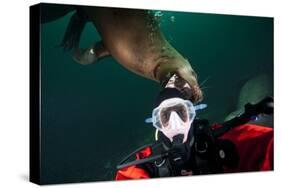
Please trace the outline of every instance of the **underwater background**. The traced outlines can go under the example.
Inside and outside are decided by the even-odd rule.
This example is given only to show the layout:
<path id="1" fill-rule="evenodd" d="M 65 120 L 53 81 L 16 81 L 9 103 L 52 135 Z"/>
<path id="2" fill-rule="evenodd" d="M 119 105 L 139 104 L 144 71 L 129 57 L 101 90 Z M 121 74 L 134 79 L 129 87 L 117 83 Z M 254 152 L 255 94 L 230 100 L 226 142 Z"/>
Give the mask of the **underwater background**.
<path id="1" fill-rule="evenodd" d="M 160 90 L 159 84 L 155 82 L 139 76 L 127 70 L 110 57 L 101 60 L 95 64 L 84 66 L 75 62 L 68 52 L 59 47 L 72 13 L 52 22 L 41 25 L 41 149 L 41 176 L 43 184 L 56 183 L 113 180 L 117 163 L 135 149 L 154 140 L 154 129 L 152 124 L 145 124 L 145 119 L 151 116 L 154 100 Z M 237 109 L 238 103 L 242 101 L 240 93 L 242 87 L 249 80 L 253 80 L 248 90 L 243 95 L 246 99 L 257 98 L 261 91 L 265 95 L 273 95 L 273 18 L 179 12 L 161 11 L 153 11 L 156 17 L 160 18 L 160 27 L 167 39 L 183 56 L 187 57 L 197 74 L 204 93 L 204 99 L 202 103 L 208 104 L 208 108 L 198 113 L 197 117 L 206 118 L 211 122 L 222 122 L 229 114 Z M 86 48 L 101 39 L 93 24 L 88 23 L 85 28 L 81 37 L 80 46 Z"/>

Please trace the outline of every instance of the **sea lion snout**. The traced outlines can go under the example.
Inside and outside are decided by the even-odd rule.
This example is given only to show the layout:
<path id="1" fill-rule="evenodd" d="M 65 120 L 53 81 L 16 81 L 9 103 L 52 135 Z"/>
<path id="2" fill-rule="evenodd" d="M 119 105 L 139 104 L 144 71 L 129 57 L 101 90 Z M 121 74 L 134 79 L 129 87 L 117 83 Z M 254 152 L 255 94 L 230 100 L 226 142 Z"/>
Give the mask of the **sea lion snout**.
<path id="1" fill-rule="evenodd" d="M 173 75 L 176 75 L 176 78 L 174 82 L 175 87 L 181 91 L 187 99 L 190 99 L 193 103 L 197 103 L 203 100 L 203 94 L 197 81 L 197 75 L 190 65 L 188 61 L 188 60 L 181 58 L 164 62 L 162 62 L 156 67 L 155 74 L 155 78 L 161 83 L 162 87 L 166 87 L 165 86 Z"/>
<path id="2" fill-rule="evenodd" d="M 202 101 L 203 99 L 203 95 L 202 91 L 198 85 L 194 85 L 192 88 L 193 94 L 191 100 L 195 102 L 193 103 L 197 103 Z"/>
<path id="3" fill-rule="evenodd" d="M 180 81 L 175 82 L 176 87 L 180 89 L 185 97 L 192 101 L 193 103 L 197 103 L 203 100 L 203 95 L 202 91 L 199 86 L 196 80 L 194 79 L 187 79 L 189 80 L 184 79 L 180 74 L 178 80 Z M 176 82 L 182 82 L 182 84 L 180 85 Z"/>
<path id="4" fill-rule="evenodd" d="M 197 103 L 203 100 L 203 95 L 202 90 L 201 90 L 197 80 L 197 75 L 194 70 L 190 67 L 188 66 L 184 66 L 186 67 L 181 68 L 177 71 L 178 77 L 179 75 L 179 81 L 180 79 L 182 83 L 183 82 L 188 83 L 191 88 L 183 88 L 182 90 L 186 96 L 189 92 L 190 91 L 187 91 L 191 89 L 191 93 L 190 100 L 194 102 L 195 103 Z"/>

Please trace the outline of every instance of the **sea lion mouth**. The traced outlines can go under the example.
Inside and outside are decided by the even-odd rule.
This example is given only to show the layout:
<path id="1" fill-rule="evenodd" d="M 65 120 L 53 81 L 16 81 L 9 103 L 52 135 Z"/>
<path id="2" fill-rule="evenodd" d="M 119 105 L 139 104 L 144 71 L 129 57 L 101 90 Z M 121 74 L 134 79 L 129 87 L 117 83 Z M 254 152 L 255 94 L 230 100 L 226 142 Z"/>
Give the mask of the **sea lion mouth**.
<path id="1" fill-rule="evenodd" d="M 153 71 L 153 77 L 154 79 L 159 81 L 161 83 L 161 87 L 162 85 L 163 80 L 159 79 L 158 74 L 160 67 L 161 63 L 158 63 L 155 67 Z"/>
<path id="2" fill-rule="evenodd" d="M 190 82 L 189 82 L 178 75 L 178 73 L 174 73 L 175 77 L 174 85 L 177 89 L 181 91 L 181 92 L 185 97 L 187 99 L 191 100 L 192 102 L 196 102 L 195 98 L 197 97 L 194 97 L 195 95 L 194 89 Z"/>
<path id="3" fill-rule="evenodd" d="M 202 91 L 199 87 L 198 85 L 191 86 L 192 90 L 191 88 L 193 94 L 191 98 L 191 100 L 195 103 L 201 102 L 203 99 L 203 95 Z"/>
<path id="4" fill-rule="evenodd" d="M 176 74 L 177 71 L 175 70 L 167 71 L 163 71 L 163 66 L 164 68 L 163 63 L 158 63 L 155 67 L 153 72 L 153 76 L 155 80 L 159 81 L 161 86 L 164 88 L 167 84 L 173 75 Z M 160 71 L 161 69 L 162 71 Z"/>
<path id="5" fill-rule="evenodd" d="M 176 74 L 176 78 L 174 82 L 175 87 L 179 90 L 185 95 L 187 99 L 191 100 L 194 104 L 202 100 L 203 98 L 202 92 L 198 84 L 197 79 L 196 73 L 186 64 L 172 63 L 169 61 L 164 62 L 162 61 L 156 65 L 153 71 L 153 76 L 155 80 L 159 81 L 162 88 L 165 88 L 170 79 Z"/>
<path id="6" fill-rule="evenodd" d="M 201 101 L 203 98 L 202 92 L 198 85 L 193 85 L 189 82 L 180 76 L 178 72 L 176 72 L 172 74 L 170 73 L 165 76 L 170 78 L 167 80 L 162 81 L 162 87 L 165 88 L 170 87 L 178 89 L 183 95 L 185 98 L 193 102 L 193 103 L 197 103 Z M 173 76 L 170 76 L 171 75 Z"/>
<path id="7" fill-rule="evenodd" d="M 187 98 L 194 103 L 197 103 L 203 100 L 203 95 L 201 90 L 198 85 L 193 85 L 189 84 L 186 80 L 186 84 L 184 84 L 189 86 L 185 86 L 181 88 L 180 89 L 180 90 L 183 94 Z"/>

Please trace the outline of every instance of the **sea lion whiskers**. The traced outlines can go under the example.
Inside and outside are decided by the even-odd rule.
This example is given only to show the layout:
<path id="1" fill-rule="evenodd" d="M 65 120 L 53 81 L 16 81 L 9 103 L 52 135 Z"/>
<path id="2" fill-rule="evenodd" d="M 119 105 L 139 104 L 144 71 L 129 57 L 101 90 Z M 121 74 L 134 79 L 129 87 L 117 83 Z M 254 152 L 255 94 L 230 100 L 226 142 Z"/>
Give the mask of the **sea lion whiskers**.
<path id="1" fill-rule="evenodd" d="M 209 86 L 206 86 L 204 87 L 200 87 L 201 90 L 205 90 L 213 87 Z"/>
<path id="2" fill-rule="evenodd" d="M 210 78 L 210 76 L 209 76 L 205 79 L 200 83 L 199 82 L 199 86 L 200 88 L 204 86 L 205 83 L 206 85 L 206 83 Z"/>

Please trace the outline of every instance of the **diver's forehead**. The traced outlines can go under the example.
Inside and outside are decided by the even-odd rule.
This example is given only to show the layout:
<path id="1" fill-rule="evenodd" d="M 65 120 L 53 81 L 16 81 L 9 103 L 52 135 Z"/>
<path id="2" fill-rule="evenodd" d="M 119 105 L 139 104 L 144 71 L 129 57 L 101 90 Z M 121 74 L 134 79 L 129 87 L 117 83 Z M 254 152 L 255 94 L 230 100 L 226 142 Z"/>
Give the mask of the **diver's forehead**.
<path id="1" fill-rule="evenodd" d="M 186 101 L 180 98 L 169 98 L 171 99 L 167 99 L 160 103 L 159 107 L 166 107 L 173 106 L 180 103 L 184 103 Z"/>

